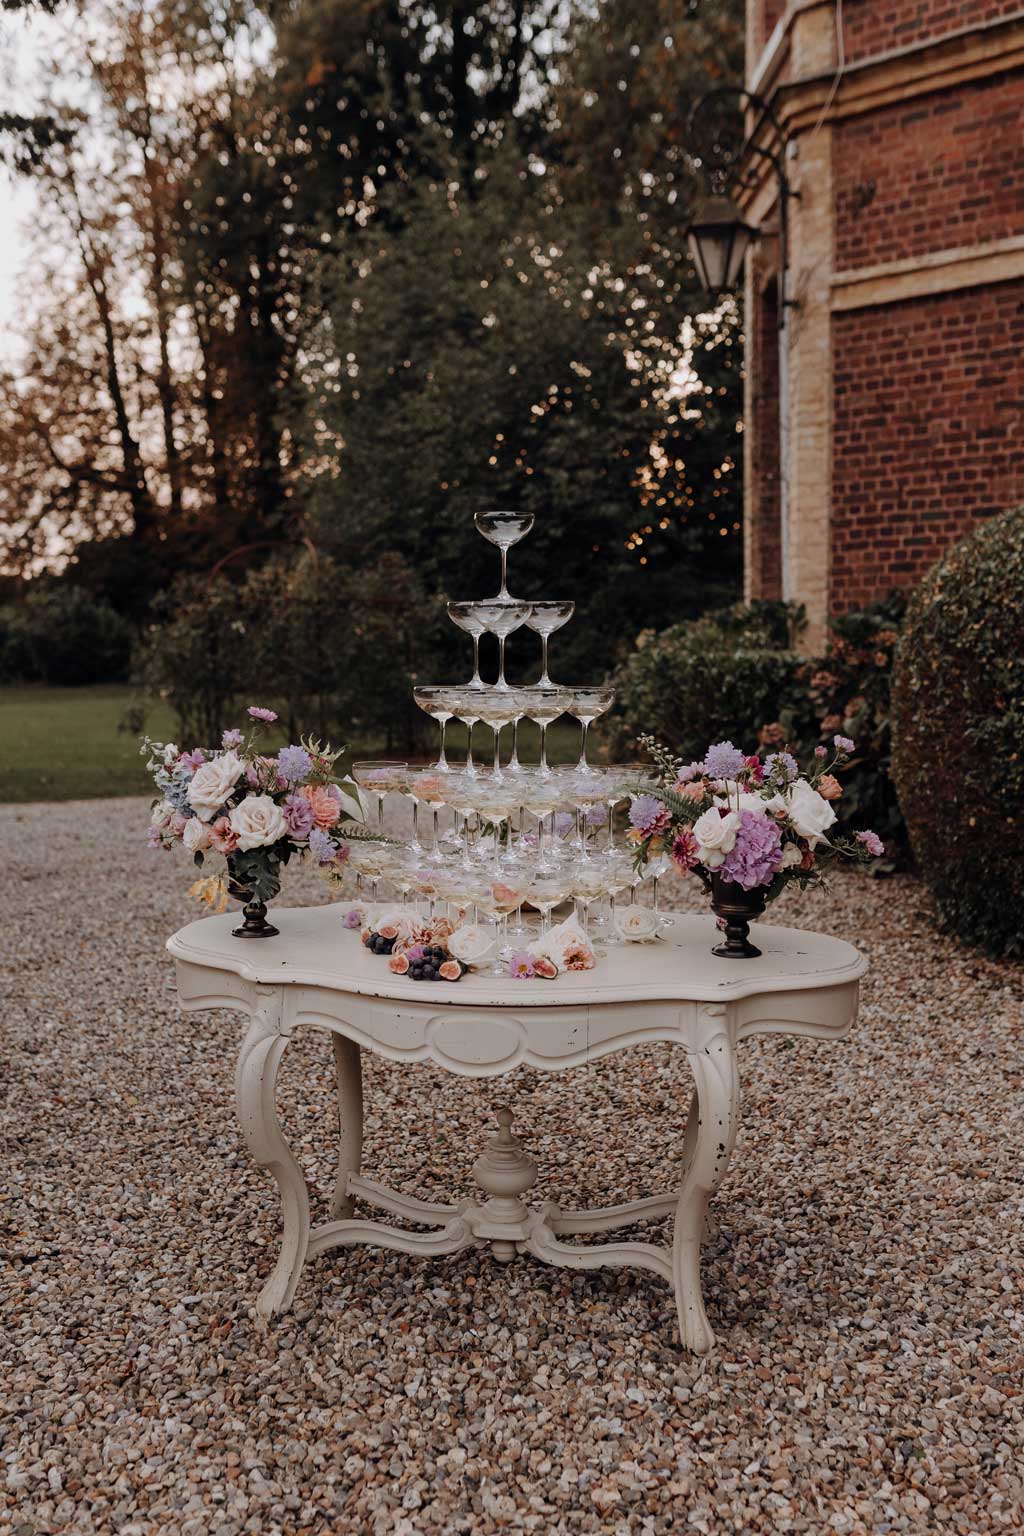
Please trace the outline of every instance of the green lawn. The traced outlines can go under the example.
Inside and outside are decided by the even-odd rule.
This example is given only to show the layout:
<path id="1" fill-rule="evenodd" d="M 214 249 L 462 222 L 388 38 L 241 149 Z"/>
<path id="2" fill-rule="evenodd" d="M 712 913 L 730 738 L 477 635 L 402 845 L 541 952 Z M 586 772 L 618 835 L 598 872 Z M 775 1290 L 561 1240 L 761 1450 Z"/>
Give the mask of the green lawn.
<path id="1" fill-rule="evenodd" d="M 134 734 L 118 731 L 118 725 L 137 696 L 129 686 L 114 685 L 73 688 L 34 686 L 0 687 L 0 802 L 83 799 L 150 793 L 152 787 Z M 549 733 L 549 755 L 553 762 L 575 761 L 579 748 L 579 728 L 570 722 L 558 722 Z M 168 708 L 158 705 L 147 710 L 146 733 L 158 740 L 175 739 L 175 718 Z M 477 727 L 473 743 L 478 763 L 491 761 L 493 736 L 485 727 Z M 537 728 L 527 723 L 522 726 L 521 745 L 524 762 L 536 761 Z M 448 733 L 452 760 L 459 761 L 464 756 L 466 728 L 453 724 Z M 379 749 L 354 746 L 343 766 L 354 757 L 378 755 Z M 503 759 L 507 761 L 510 745 L 507 731 L 503 739 Z M 430 735 L 431 746 L 436 749 L 436 737 Z M 595 732 L 594 751 L 600 741 Z"/>
<path id="2" fill-rule="evenodd" d="M 135 696 L 131 687 L 114 685 L 73 688 L 18 686 L 0 688 L 0 802 L 81 799 L 145 793 L 151 788 L 135 735 L 118 731 L 118 725 Z M 165 739 L 173 736 L 173 714 L 160 705 L 147 712 L 146 727 L 150 735 Z"/>

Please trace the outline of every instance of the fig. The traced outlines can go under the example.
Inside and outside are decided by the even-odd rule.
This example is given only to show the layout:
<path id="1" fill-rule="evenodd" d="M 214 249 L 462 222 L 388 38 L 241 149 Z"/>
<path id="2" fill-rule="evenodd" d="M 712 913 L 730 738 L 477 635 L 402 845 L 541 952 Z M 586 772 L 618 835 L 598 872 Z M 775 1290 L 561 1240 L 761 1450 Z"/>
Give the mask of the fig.
<path id="1" fill-rule="evenodd" d="M 546 957 L 538 957 L 534 962 L 534 975 L 539 978 L 546 979 L 555 979 L 559 974 L 557 965 L 550 959 Z"/>
<path id="2" fill-rule="evenodd" d="M 393 974 L 400 975 L 404 975 L 409 971 L 410 963 L 408 956 L 402 952 L 391 954 L 388 961 L 389 969 Z"/>
<path id="3" fill-rule="evenodd" d="M 448 959 L 439 966 L 437 974 L 440 979 L 447 981 L 458 981 L 461 977 L 463 973 L 463 969 L 457 960 L 452 959 Z"/>
<path id="4" fill-rule="evenodd" d="M 361 941 L 364 946 L 368 946 L 373 935 L 373 931 L 368 927 L 361 930 L 360 937 Z"/>
<path id="5" fill-rule="evenodd" d="M 395 925 L 388 924 L 380 927 L 377 931 L 379 936 L 387 940 L 393 940 L 398 937 L 398 927 Z"/>

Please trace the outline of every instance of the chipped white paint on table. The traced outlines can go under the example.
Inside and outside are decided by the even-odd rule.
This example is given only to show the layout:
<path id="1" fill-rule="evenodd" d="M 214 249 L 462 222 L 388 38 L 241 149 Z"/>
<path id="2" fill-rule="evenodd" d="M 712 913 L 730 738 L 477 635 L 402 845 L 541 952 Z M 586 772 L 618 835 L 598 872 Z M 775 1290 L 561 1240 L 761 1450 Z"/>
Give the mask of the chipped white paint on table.
<path id="1" fill-rule="evenodd" d="M 853 1026 L 866 960 L 852 945 L 817 933 L 756 925 L 761 958 L 731 962 L 709 953 L 717 934 L 711 917 L 676 915 L 665 942 L 612 947 L 594 971 L 564 974 L 553 982 L 521 981 L 470 974 L 457 983 L 425 983 L 394 975 L 342 925 L 338 906 L 274 911 L 281 937 L 257 941 L 232 938 L 233 915 L 205 918 L 184 928 L 169 941 L 181 1004 L 188 1011 L 224 1007 L 246 1011 L 251 1021 L 236 1066 L 236 1105 L 243 1133 L 254 1159 L 276 1178 L 283 1206 L 284 1232 L 280 1257 L 257 1302 L 266 1317 L 291 1305 L 305 1261 L 336 1247 L 363 1242 L 408 1253 L 445 1255 L 486 1243 L 501 1262 L 523 1253 L 573 1268 L 631 1265 L 651 1270 L 674 1287 L 682 1343 L 703 1354 L 714 1344 L 700 1290 L 700 1251 L 709 1201 L 725 1175 L 738 1127 L 740 1094 L 736 1047 L 750 1035 L 772 1032 L 838 1040 Z M 531 1207 L 522 1198 L 536 1180 L 537 1168 L 512 1133 L 510 1113 L 499 1114 L 500 1129 L 473 1169 L 486 1199 L 428 1204 L 362 1176 L 362 1048 L 399 1062 L 429 1061 L 465 1077 L 496 1077 L 523 1063 L 548 1072 L 580 1066 L 616 1050 L 651 1041 L 670 1041 L 685 1051 L 696 1082 L 681 1144 L 681 1183 L 661 1195 L 595 1211 L 564 1210 L 554 1201 Z M 278 1124 L 274 1094 L 278 1069 L 289 1038 L 300 1025 L 326 1030 L 333 1039 L 339 1099 L 339 1160 L 331 1220 L 311 1228 L 307 1186 Z M 672 1250 L 636 1240 L 581 1246 L 562 1240 L 574 1234 L 596 1234 L 669 1213 L 675 1216 Z M 431 1231 L 416 1232 L 353 1215 L 356 1200 Z"/>

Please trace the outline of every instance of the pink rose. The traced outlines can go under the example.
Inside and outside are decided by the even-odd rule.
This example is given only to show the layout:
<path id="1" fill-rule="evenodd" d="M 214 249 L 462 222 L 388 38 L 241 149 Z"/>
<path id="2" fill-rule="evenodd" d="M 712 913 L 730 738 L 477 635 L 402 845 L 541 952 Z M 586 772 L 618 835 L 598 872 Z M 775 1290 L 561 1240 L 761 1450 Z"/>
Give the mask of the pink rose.
<path id="1" fill-rule="evenodd" d="M 210 845 L 218 852 L 227 856 L 233 854 L 238 848 L 238 838 L 227 817 L 221 817 L 210 826 Z"/>
<path id="2" fill-rule="evenodd" d="M 337 824 L 341 816 L 341 805 L 329 787 L 320 785 L 306 785 L 297 792 L 308 800 L 313 812 L 314 823 L 318 828 L 327 829 Z"/>
<path id="3" fill-rule="evenodd" d="M 181 838 L 185 828 L 190 818 L 185 817 L 181 812 L 175 812 L 168 825 L 168 830 L 176 837 Z"/>

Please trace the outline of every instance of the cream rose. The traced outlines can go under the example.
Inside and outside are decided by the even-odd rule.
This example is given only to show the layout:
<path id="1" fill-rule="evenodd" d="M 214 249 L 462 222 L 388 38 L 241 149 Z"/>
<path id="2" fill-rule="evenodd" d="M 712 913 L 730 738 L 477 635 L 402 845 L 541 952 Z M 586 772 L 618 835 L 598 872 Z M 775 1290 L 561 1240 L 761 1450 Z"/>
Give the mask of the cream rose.
<path id="1" fill-rule="evenodd" d="M 741 824 L 739 816 L 733 811 L 722 816 L 717 808 L 712 808 L 704 813 L 693 825 L 693 833 L 699 847 L 700 861 L 707 869 L 719 868 L 733 847 Z"/>
<path id="2" fill-rule="evenodd" d="M 189 782 L 186 794 L 189 803 L 203 821 L 210 821 L 222 807 L 235 787 L 244 767 L 242 760 L 231 750 L 200 765 Z"/>
<path id="3" fill-rule="evenodd" d="M 806 839 L 812 848 L 824 839 L 825 830 L 836 822 L 836 815 L 830 804 L 804 779 L 797 779 L 786 794 L 786 807 L 791 824 L 798 834 Z"/>
<path id="4" fill-rule="evenodd" d="M 168 824 L 175 814 L 175 807 L 165 799 L 155 803 L 151 813 L 151 825 L 155 827 L 162 827 Z"/>
<path id="5" fill-rule="evenodd" d="M 653 937 L 657 930 L 658 922 L 657 916 L 652 909 L 637 905 L 629 905 L 615 912 L 615 927 L 620 937 L 628 941 L 644 941 Z"/>
<path id="6" fill-rule="evenodd" d="M 789 842 L 784 845 L 780 867 L 784 869 L 793 867 L 802 863 L 803 855 L 801 850 L 795 843 Z"/>
<path id="7" fill-rule="evenodd" d="M 211 844 L 211 835 L 209 826 L 196 815 L 189 819 L 182 833 L 182 842 L 187 851 L 191 853 L 205 850 Z"/>
<path id="8" fill-rule="evenodd" d="M 229 818 L 231 827 L 238 838 L 239 850 L 246 851 L 259 847 L 271 845 L 287 835 L 287 824 L 282 810 L 269 795 L 250 795 L 231 811 Z"/>
<path id="9" fill-rule="evenodd" d="M 534 946 L 534 952 L 553 961 L 561 969 L 568 969 L 571 957 L 585 952 L 593 963 L 593 952 L 587 938 L 575 917 L 570 917 L 552 928 L 546 939 Z"/>
<path id="10" fill-rule="evenodd" d="M 475 964 L 489 956 L 494 948 L 494 936 L 488 929 L 472 924 L 466 924 L 456 929 L 448 938 L 446 947 L 452 956 L 465 964 Z"/>

